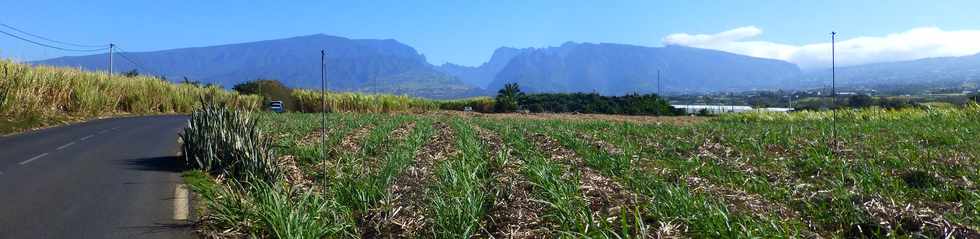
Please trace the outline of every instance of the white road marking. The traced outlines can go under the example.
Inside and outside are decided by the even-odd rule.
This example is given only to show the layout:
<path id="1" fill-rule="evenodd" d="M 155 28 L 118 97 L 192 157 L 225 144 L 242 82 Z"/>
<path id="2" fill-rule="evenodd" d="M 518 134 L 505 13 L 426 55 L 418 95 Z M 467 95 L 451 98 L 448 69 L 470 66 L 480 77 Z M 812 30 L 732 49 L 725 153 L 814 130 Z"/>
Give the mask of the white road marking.
<path id="1" fill-rule="evenodd" d="M 189 192 L 187 186 L 184 184 L 178 184 L 175 189 L 174 210 L 174 220 L 187 220 L 189 216 Z"/>
<path id="2" fill-rule="evenodd" d="M 120 128 L 118 127 L 115 127 L 111 128 L 111 130 L 117 130 Z"/>
<path id="3" fill-rule="evenodd" d="M 84 137 L 80 139 L 80 141 L 84 141 L 91 138 L 95 136 L 96 135 L 91 135 L 91 134 L 89 135 Z"/>
<path id="4" fill-rule="evenodd" d="M 66 148 L 70 146 L 75 144 L 75 142 L 70 142 L 70 143 L 63 145 L 55 149 L 57 150 L 61 150 Z"/>
<path id="5" fill-rule="evenodd" d="M 39 155 L 38 155 L 27 160 L 23 161 L 18 164 L 23 165 L 24 165 L 33 161 L 39 159 L 48 155 L 50 153 L 44 153 Z"/>

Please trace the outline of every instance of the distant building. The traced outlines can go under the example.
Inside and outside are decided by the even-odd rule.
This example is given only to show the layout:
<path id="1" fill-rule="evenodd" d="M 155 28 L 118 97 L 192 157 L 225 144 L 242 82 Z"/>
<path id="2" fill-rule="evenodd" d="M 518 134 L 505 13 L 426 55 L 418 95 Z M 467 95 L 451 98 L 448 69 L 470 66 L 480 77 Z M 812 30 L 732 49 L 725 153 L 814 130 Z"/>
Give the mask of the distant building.
<path id="1" fill-rule="evenodd" d="M 759 110 L 770 112 L 789 112 L 795 110 L 794 108 L 779 108 L 772 107 L 768 108 L 764 108 Z"/>
<path id="2" fill-rule="evenodd" d="M 750 106 L 721 105 L 720 105 L 672 105 L 672 107 L 683 110 L 687 114 L 696 114 L 704 110 L 711 114 L 738 113 L 754 111 L 779 112 L 786 112 L 793 111 L 795 108 L 763 108 L 755 109 Z"/>
<path id="3" fill-rule="evenodd" d="M 671 105 L 675 108 L 682 109 L 688 114 L 697 114 L 703 110 L 705 110 L 710 114 L 735 113 L 744 112 L 753 110 L 752 106 L 741 106 L 719 105 Z"/>

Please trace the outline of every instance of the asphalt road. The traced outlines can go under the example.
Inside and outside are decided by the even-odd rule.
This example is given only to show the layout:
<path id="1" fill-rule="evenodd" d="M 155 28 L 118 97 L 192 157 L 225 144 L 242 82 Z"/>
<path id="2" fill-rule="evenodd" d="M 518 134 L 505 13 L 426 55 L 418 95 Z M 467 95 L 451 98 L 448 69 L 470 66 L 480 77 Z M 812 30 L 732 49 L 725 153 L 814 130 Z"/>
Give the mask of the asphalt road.
<path id="1" fill-rule="evenodd" d="M 45 129 L 13 136 L 0 137 L 0 238 L 192 238 L 194 234 L 188 222 L 188 196 L 180 176 L 183 166 L 178 157 L 177 135 L 188 119 L 182 116 L 151 116 L 99 120 L 67 126 Z"/>

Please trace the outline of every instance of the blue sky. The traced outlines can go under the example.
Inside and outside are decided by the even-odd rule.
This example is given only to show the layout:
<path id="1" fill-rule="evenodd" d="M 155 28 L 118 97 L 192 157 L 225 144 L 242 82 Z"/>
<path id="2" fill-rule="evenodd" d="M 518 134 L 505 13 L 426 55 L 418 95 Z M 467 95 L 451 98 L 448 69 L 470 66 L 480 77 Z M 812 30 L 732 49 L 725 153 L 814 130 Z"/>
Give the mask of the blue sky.
<path id="1" fill-rule="evenodd" d="M 662 46 L 667 36 L 685 33 L 691 36 L 713 34 L 748 27 L 758 30 L 728 41 L 756 41 L 800 48 L 829 41 L 827 33 L 835 29 L 843 40 L 864 37 L 882 37 L 923 27 L 936 27 L 942 32 L 980 30 L 980 1 L 629 1 L 505 1 L 136 1 L 81 1 L 7 0 L 0 11 L 0 22 L 37 34 L 58 40 L 87 44 L 114 42 L 129 51 L 143 51 L 255 41 L 321 33 L 352 38 L 396 39 L 416 48 L 434 64 L 450 62 L 466 65 L 477 65 L 487 60 L 494 49 L 501 46 L 522 47 L 557 46 L 566 41 L 623 43 L 650 46 Z M 43 59 L 72 54 L 38 47 L 0 35 L 0 56 L 25 60 Z M 777 54 L 757 53 L 762 45 L 692 41 L 688 38 L 672 38 L 672 43 L 794 61 L 798 57 L 786 52 Z M 912 58 L 964 54 L 974 49 L 957 45 L 955 53 L 919 54 Z M 823 63 L 815 56 L 794 63 L 818 66 Z"/>

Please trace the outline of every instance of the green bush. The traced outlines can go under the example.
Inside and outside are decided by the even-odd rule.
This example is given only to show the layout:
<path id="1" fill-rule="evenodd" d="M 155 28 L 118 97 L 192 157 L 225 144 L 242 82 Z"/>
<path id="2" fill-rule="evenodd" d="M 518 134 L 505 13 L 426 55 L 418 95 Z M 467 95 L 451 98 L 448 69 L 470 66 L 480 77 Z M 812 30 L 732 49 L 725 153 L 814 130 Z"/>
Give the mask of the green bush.
<path id="1" fill-rule="evenodd" d="M 254 182 L 247 186 L 235 180 L 229 180 L 220 184 L 198 171 L 184 174 L 191 188 L 201 196 L 207 209 L 206 219 L 201 226 L 208 229 L 203 231 L 234 232 L 244 234 L 241 238 L 310 238 L 308 239 L 351 237 L 348 232 L 352 226 L 350 211 L 321 194 L 306 190 L 302 190 L 285 184 L 260 182 Z"/>
<path id="2" fill-rule="evenodd" d="M 684 112 L 674 108 L 665 100 L 654 94 L 630 94 L 623 96 L 603 96 L 596 93 L 551 93 L 525 94 L 520 91 L 518 84 L 514 83 L 505 84 L 503 89 L 499 90 L 494 103 L 495 112 L 512 112 L 518 109 L 526 109 L 531 112 L 539 113 L 544 112 L 563 113 L 568 112 L 587 113 L 610 114 L 641 115 L 680 115 Z"/>
<path id="3" fill-rule="evenodd" d="M 868 95 L 858 94 L 859 95 L 854 95 L 849 97 L 848 100 L 848 104 L 853 108 L 860 108 L 869 107 L 873 105 L 874 103 L 874 99 Z"/>
<path id="4" fill-rule="evenodd" d="M 281 170 L 275 162 L 276 158 L 271 146 L 270 140 L 263 135 L 256 126 L 256 120 L 247 112 L 231 110 L 224 104 L 215 102 L 210 99 L 202 98 L 202 108 L 193 112 L 187 126 L 179 136 L 186 161 L 191 167 L 205 171 L 220 174 L 246 182 L 257 180 L 272 183 L 282 181 L 285 177 Z"/>
<path id="5" fill-rule="evenodd" d="M 878 101 L 878 106 L 882 108 L 889 109 L 898 109 L 910 107 L 915 106 L 908 99 L 898 98 L 880 98 Z"/>
<path id="6" fill-rule="evenodd" d="M 556 93 L 552 94 L 529 94 L 522 98 L 520 104 L 532 112 L 552 112 L 559 113 L 568 112 L 635 115 L 681 115 L 683 112 L 670 106 L 668 102 L 654 94 L 631 94 L 623 96 L 603 96 L 593 93 Z"/>
<path id="7" fill-rule="evenodd" d="M 278 163 L 270 139 L 264 136 L 257 126 L 257 119 L 248 112 L 230 110 L 223 104 L 202 98 L 202 108 L 193 112 L 187 127 L 180 136 L 186 161 L 192 168 L 201 169 L 184 175 L 194 191 L 202 195 L 208 212 L 202 226 L 213 232 L 239 234 L 246 238 L 331 238 L 350 237 L 354 223 L 349 209 L 317 191 L 287 183 L 283 168 Z M 216 182 L 202 172 L 220 175 L 227 180 Z"/>

